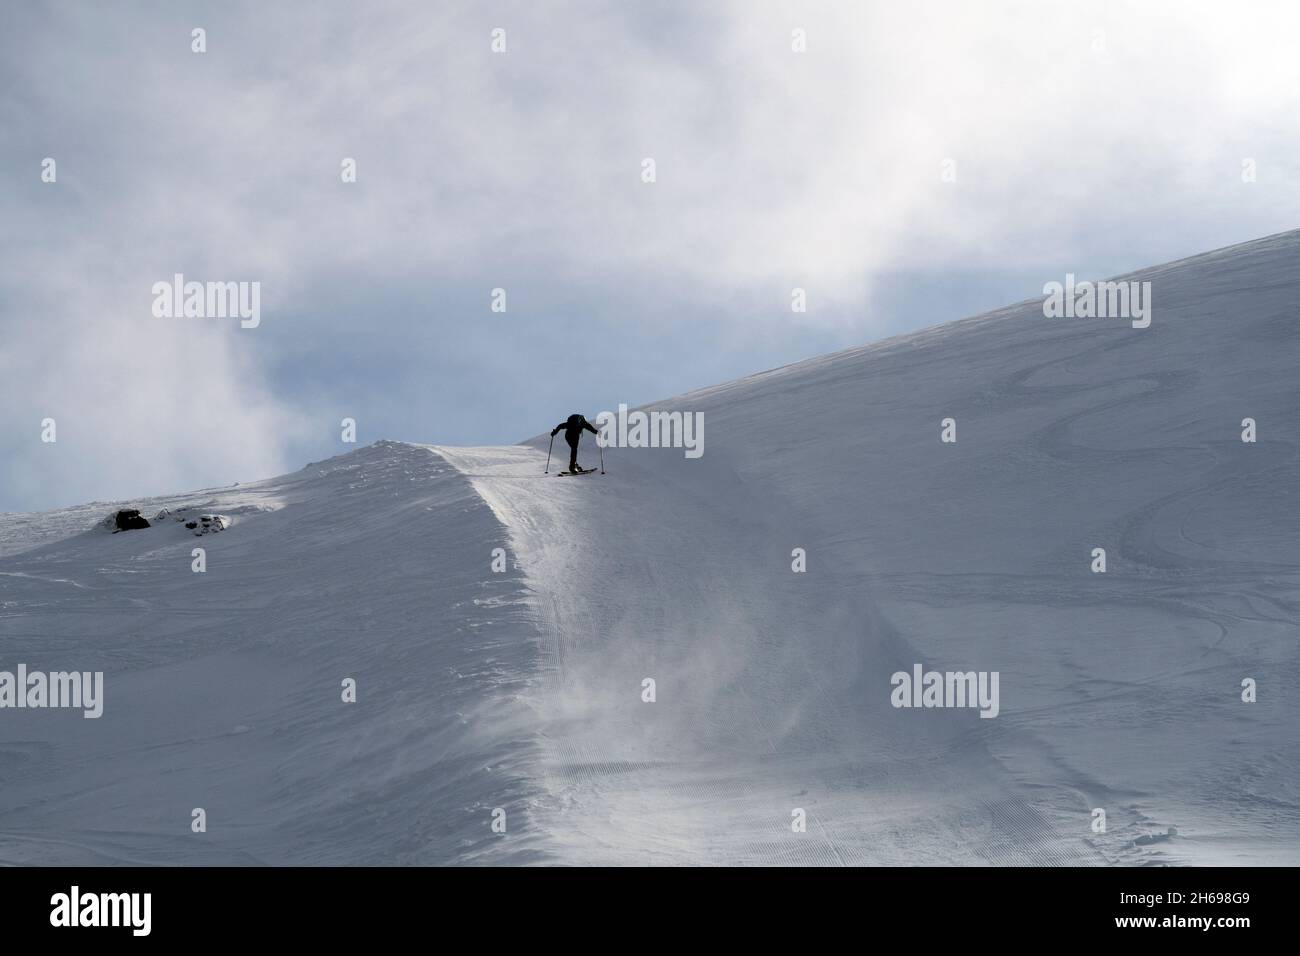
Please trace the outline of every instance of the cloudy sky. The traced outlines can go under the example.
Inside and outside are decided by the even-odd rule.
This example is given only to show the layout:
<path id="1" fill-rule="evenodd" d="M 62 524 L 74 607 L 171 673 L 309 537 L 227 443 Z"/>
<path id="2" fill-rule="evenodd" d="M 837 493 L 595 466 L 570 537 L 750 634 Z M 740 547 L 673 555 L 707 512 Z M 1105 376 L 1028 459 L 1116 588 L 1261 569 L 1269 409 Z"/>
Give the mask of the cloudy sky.
<path id="1" fill-rule="evenodd" d="M 632 2 L 157 3 L 5 3 L 0 23 L 0 510 L 30 510 L 265 478 L 341 452 L 339 420 L 355 417 L 361 444 L 381 438 L 465 444 L 512 443 L 545 430 L 569 413 L 635 404 L 1036 296 L 1052 277 L 1113 274 L 1300 226 L 1300 4 L 1281 3 L 1097 2 Z M 178 273 L 189 279 L 261 282 L 262 323 L 154 317 L 152 286 Z M 790 311 L 793 288 L 807 289 L 807 313 Z M 342 159 L 356 159 L 357 182 L 341 182 Z M 507 313 L 490 311 L 494 288 L 506 289 Z M 57 421 L 57 442 L 40 441 L 44 418 Z M 191 51 L 193 28 L 206 30 L 206 53 Z M 57 182 L 41 182 L 44 159 L 56 160 Z M 492 52 L 492 30 L 505 30 L 505 52 Z M 643 159 L 654 158 L 656 182 L 643 182 Z M 791 50 L 796 29 L 806 35 L 806 52 Z"/>

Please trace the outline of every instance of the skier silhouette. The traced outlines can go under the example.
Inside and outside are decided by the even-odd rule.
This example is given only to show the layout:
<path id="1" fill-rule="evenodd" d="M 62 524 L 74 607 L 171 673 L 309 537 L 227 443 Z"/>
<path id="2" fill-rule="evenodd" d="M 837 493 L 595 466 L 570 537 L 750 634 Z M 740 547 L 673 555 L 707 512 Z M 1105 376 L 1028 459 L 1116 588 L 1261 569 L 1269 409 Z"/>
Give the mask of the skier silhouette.
<path id="1" fill-rule="evenodd" d="M 591 431 L 594 435 L 600 433 L 583 415 L 575 413 L 564 422 L 557 425 L 550 433 L 552 438 L 563 429 L 565 433 L 565 439 L 571 450 L 569 466 L 569 471 L 575 473 L 582 470 L 577 461 L 577 452 L 583 429 Z"/>

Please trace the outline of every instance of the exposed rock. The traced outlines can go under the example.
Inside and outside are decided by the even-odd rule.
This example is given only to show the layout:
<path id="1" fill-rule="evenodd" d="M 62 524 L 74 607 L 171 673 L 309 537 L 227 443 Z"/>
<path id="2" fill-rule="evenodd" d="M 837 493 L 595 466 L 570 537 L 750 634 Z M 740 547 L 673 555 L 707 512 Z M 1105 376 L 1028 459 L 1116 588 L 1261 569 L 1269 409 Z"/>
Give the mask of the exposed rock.
<path id="1" fill-rule="evenodd" d="M 147 529 L 151 526 L 148 520 L 142 517 L 138 509 L 124 509 L 116 512 L 113 517 L 114 533 L 129 530 Z"/>
<path id="2" fill-rule="evenodd" d="M 175 511 L 164 509 L 158 513 L 155 520 L 171 519 L 183 523 L 184 527 L 193 532 L 196 536 L 225 530 L 231 526 L 232 522 L 231 518 L 225 515 L 213 513 L 195 513 L 191 508 L 182 508 Z"/>

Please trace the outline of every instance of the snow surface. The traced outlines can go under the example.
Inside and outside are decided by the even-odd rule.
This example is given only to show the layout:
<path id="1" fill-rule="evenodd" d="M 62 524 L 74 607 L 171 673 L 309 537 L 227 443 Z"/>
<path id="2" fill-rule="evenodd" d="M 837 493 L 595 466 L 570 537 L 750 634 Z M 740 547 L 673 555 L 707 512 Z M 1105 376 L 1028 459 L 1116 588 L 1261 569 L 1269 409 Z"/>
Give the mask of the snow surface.
<path id="1" fill-rule="evenodd" d="M 1300 545 L 1299 235 L 1296 231 L 1128 276 L 1154 282 L 1155 319 L 1144 331 L 1122 320 L 1045 319 L 1038 301 L 681 396 L 654 407 L 705 413 L 705 455 L 692 461 L 676 449 L 606 449 L 607 475 L 543 476 L 547 436 L 512 447 L 455 448 L 381 442 L 275 480 L 194 494 L 0 517 L 0 668 L 105 670 L 104 717 L 62 711 L 0 710 L 0 861 L 11 863 L 1223 864 L 1300 863 Z M 891 708 L 890 674 L 919 662 L 939 670 L 998 670 L 1001 714 Z M 229 515 L 231 528 L 199 540 L 177 523 L 107 536 L 90 529 L 116 506 Z M 944 417 L 957 419 L 957 444 L 938 441 Z M 807 549 L 808 573 L 791 573 L 792 548 Z M 208 833 L 189 831 L 193 807 L 207 810 Z M 1240 441 L 1242 418 L 1258 421 L 1258 443 Z M 1107 573 L 1090 572 L 1092 548 L 1107 549 Z M 189 570 L 194 546 L 207 549 L 207 573 Z M 1258 702 L 1240 700 L 1245 677 L 1258 681 Z M 345 677 L 357 680 L 357 703 L 339 699 Z M 1107 832 L 1092 832 L 1092 808 L 1106 809 Z M 807 833 L 791 832 L 793 809 L 807 811 Z M 490 570 L 495 547 L 508 551 L 505 573 Z M 642 702 L 642 679 L 655 679 L 657 701 Z M 506 833 L 491 831 L 493 809 L 505 810 Z"/>

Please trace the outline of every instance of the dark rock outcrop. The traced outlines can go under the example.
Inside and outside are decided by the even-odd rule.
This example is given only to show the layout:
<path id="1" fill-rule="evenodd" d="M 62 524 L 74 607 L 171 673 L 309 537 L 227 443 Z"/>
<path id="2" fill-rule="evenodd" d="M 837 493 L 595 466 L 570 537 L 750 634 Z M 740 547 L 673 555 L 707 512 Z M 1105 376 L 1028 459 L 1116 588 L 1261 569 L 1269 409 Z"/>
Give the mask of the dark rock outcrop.
<path id="1" fill-rule="evenodd" d="M 144 529 L 151 527 L 150 523 L 142 517 L 138 509 L 123 509 L 116 512 L 114 534 L 120 531 Z"/>

